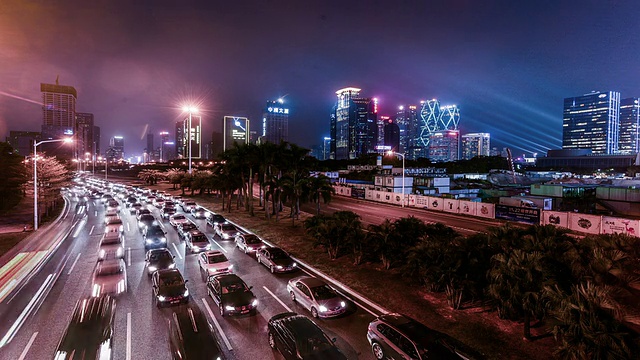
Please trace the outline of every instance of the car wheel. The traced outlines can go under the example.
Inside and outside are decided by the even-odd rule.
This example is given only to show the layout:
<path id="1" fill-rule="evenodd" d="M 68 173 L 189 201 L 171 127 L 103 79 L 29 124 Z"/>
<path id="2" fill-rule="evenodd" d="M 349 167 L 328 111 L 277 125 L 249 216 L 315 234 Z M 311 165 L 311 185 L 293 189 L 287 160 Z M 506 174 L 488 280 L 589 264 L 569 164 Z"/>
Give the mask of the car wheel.
<path id="1" fill-rule="evenodd" d="M 269 331 L 268 336 L 269 346 L 273 349 L 275 350 L 276 348 L 275 338 L 273 334 L 270 332 Z"/>
<path id="2" fill-rule="evenodd" d="M 377 342 L 373 342 L 372 345 L 372 352 L 376 359 L 381 360 L 385 359 L 384 351 L 383 350 L 381 346 Z"/>
<path id="3" fill-rule="evenodd" d="M 272 274 L 275 273 L 275 268 L 272 264 L 270 267 L 270 271 Z"/>
<path id="4" fill-rule="evenodd" d="M 224 307 L 222 303 L 220 303 L 219 308 L 220 314 L 223 318 L 225 316 L 225 312 Z"/>
<path id="5" fill-rule="evenodd" d="M 313 318 L 318 318 L 318 312 L 315 307 L 312 307 L 311 310 L 311 314 Z"/>
<path id="6" fill-rule="evenodd" d="M 296 301 L 296 297 L 293 291 L 291 291 L 290 294 L 290 299 L 294 302 Z"/>
<path id="7" fill-rule="evenodd" d="M 248 254 L 247 247 L 244 248 L 244 253 L 247 254 Z"/>

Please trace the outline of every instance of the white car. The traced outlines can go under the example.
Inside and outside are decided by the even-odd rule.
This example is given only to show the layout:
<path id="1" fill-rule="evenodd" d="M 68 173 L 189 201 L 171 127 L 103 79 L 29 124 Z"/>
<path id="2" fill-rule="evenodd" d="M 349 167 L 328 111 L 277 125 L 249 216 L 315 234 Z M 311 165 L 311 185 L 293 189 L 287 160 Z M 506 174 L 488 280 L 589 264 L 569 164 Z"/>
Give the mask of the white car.
<path id="1" fill-rule="evenodd" d="M 118 214 L 118 209 L 116 208 L 107 208 L 107 210 L 105 212 L 105 217 L 116 216 L 117 218 Z"/>
<path id="2" fill-rule="evenodd" d="M 186 218 L 184 214 L 174 214 L 169 217 L 169 223 L 174 227 L 178 227 L 178 225 L 190 222 L 190 220 Z"/>
<path id="3" fill-rule="evenodd" d="M 228 223 L 221 223 L 214 226 L 215 233 L 222 239 L 226 240 L 231 239 L 235 239 L 235 236 L 239 233 L 237 228 L 232 224 Z"/>
<path id="4" fill-rule="evenodd" d="M 225 255 L 221 251 L 215 250 L 211 250 L 202 253 L 198 255 L 198 262 L 200 270 L 202 276 L 205 281 L 210 276 L 224 273 L 228 273 L 232 272 L 233 265 L 229 261 Z"/>

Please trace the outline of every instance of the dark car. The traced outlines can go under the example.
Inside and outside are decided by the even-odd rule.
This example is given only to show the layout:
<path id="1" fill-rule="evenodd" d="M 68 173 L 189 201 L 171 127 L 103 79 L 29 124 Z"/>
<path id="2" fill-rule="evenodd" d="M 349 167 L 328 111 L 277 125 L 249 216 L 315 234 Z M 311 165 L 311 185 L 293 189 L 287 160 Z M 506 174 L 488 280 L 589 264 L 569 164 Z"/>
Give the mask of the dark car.
<path id="1" fill-rule="evenodd" d="M 195 230 L 197 229 L 197 225 L 191 222 L 187 222 L 189 223 L 178 224 L 177 229 L 179 235 L 182 240 L 185 240 L 187 235 L 190 231 Z"/>
<path id="2" fill-rule="evenodd" d="M 235 237 L 236 248 L 243 250 L 245 254 L 258 251 L 260 249 L 266 248 L 266 244 L 255 234 L 237 234 Z"/>
<path id="3" fill-rule="evenodd" d="M 214 334 L 210 328 L 206 318 L 202 313 L 191 308 L 176 310 L 169 319 L 169 344 L 171 355 L 171 359 L 178 360 L 222 360 L 222 352 Z"/>
<path id="4" fill-rule="evenodd" d="M 191 215 L 195 218 L 198 219 L 202 219 L 206 218 L 206 213 L 207 213 L 206 209 L 203 208 L 198 206 L 199 207 L 192 207 L 190 211 Z"/>
<path id="5" fill-rule="evenodd" d="M 173 207 L 163 207 L 160 212 L 163 219 L 169 219 L 170 216 L 176 213 L 176 209 Z"/>
<path id="6" fill-rule="evenodd" d="M 207 293 L 214 301 L 218 305 L 220 314 L 222 316 L 228 315 L 255 314 L 258 303 L 257 299 L 251 290 L 241 278 L 234 274 L 222 274 L 218 275 L 210 276 L 207 282 Z"/>
<path id="7" fill-rule="evenodd" d="M 188 303 L 189 299 L 189 292 L 186 286 L 188 280 L 184 280 L 180 272 L 176 269 L 167 269 L 165 270 L 159 270 L 153 273 L 152 278 L 152 285 L 154 300 L 157 306 L 172 305 L 182 303 Z"/>
<path id="8" fill-rule="evenodd" d="M 470 360 L 485 359 L 482 355 L 459 341 L 447 335 L 431 329 L 409 317 L 401 314 L 393 313 L 382 315 L 372 321 L 368 326 L 367 337 L 376 359 L 381 360 L 389 358 L 402 359 L 415 359 L 419 360 L 430 359 L 463 359 Z"/>
<path id="9" fill-rule="evenodd" d="M 214 226 L 220 223 L 222 223 L 226 222 L 226 220 L 222 215 L 218 214 L 208 213 L 207 220 L 206 220 L 208 225 Z"/>
<path id="10" fill-rule="evenodd" d="M 256 254 L 258 262 L 264 265 L 269 268 L 272 273 L 276 273 L 289 272 L 294 271 L 298 269 L 297 264 L 285 251 L 279 248 L 275 247 L 266 247 L 258 250 Z"/>
<path id="11" fill-rule="evenodd" d="M 167 248 L 161 248 L 159 249 L 152 249 L 146 252 L 145 259 L 145 263 L 147 268 L 147 272 L 149 276 L 158 270 L 171 269 L 175 268 L 175 264 L 174 257 L 171 253 Z"/>
<path id="12" fill-rule="evenodd" d="M 145 228 L 153 225 L 157 225 L 157 221 L 153 215 L 151 214 L 142 214 L 138 219 L 138 226 L 140 233 L 141 231 L 142 233 Z"/>
<path id="13" fill-rule="evenodd" d="M 129 211 L 131 215 L 137 215 L 138 210 L 142 209 L 143 205 L 141 203 L 137 202 L 132 204 L 129 207 Z"/>
<path id="14" fill-rule="evenodd" d="M 334 345 L 335 339 L 330 339 L 313 321 L 306 317 L 292 312 L 287 312 L 273 316 L 268 322 L 268 341 L 271 348 L 280 352 L 286 360 L 293 359 L 309 359 L 320 360 L 329 359 L 334 360 L 347 359 L 345 355 Z"/>
<path id="15" fill-rule="evenodd" d="M 110 296 L 106 295 L 104 296 L 87 298 L 78 300 L 72 314 L 70 322 L 65 332 L 58 345 L 57 349 L 53 358 L 62 360 L 65 359 L 69 360 L 82 358 L 85 359 L 112 359 L 116 300 Z"/>
<path id="16" fill-rule="evenodd" d="M 186 234 L 185 241 L 185 245 L 192 253 L 196 253 L 209 250 L 211 249 L 211 245 L 206 235 L 199 230 L 195 229 L 190 231 Z"/>
<path id="17" fill-rule="evenodd" d="M 143 237 L 144 241 L 145 251 L 154 248 L 165 248 L 167 245 L 166 233 L 160 226 L 156 225 L 152 225 L 143 229 Z"/>
<path id="18" fill-rule="evenodd" d="M 148 214 L 152 214 L 150 210 L 147 208 L 141 208 L 137 210 L 136 214 L 136 218 L 139 219 L 141 215 Z"/>

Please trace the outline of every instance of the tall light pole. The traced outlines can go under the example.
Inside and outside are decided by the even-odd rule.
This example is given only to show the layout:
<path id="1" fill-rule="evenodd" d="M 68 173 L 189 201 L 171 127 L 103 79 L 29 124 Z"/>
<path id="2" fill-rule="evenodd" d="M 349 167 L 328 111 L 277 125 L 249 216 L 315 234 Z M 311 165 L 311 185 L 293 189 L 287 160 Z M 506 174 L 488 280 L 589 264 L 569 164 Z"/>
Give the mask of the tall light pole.
<path id="1" fill-rule="evenodd" d="M 189 113 L 188 131 L 187 139 L 188 137 L 188 173 L 191 174 L 192 172 L 192 141 L 191 137 L 192 129 L 192 113 L 197 113 L 198 109 L 192 106 L 187 106 L 183 107 L 183 111 L 185 111 Z"/>
<path id="2" fill-rule="evenodd" d="M 34 165 L 34 231 L 38 229 L 38 194 L 37 183 L 38 185 L 37 176 L 37 146 L 45 143 L 60 142 L 70 143 L 73 142 L 73 138 L 65 138 L 63 139 L 59 139 L 45 140 L 37 142 L 34 141 L 33 163 Z"/>
<path id="3" fill-rule="evenodd" d="M 401 157 L 402 161 L 402 207 L 405 207 L 405 156 L 404 154 L 392 151 L 388 151 L 389 156 L 390 155 L 396 155 Z"/>

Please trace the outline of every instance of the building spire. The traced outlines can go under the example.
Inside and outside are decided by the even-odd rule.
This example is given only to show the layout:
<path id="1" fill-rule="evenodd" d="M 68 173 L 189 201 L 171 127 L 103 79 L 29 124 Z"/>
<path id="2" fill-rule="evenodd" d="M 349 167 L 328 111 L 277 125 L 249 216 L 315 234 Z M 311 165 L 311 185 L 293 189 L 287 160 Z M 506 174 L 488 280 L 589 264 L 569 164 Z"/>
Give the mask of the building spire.
<path id="1" fill-rule="evenodd" d="M 59 85 L 59 75 L 57 75 L 56 80 L 56 85 Z"/>

